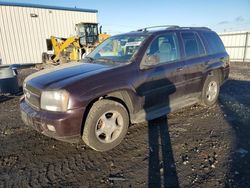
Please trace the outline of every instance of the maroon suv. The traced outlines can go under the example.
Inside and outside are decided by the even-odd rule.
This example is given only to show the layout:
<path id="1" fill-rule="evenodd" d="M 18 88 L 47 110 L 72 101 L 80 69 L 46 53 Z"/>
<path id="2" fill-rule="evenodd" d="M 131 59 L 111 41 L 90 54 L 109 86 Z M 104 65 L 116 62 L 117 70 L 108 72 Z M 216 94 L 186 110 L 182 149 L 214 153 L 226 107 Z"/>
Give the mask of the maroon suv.
<path id="1" fill-rule="evenodd" d="M 220 86 L 229 76 L 229 57 L 220 39 L 216 33 L 207 28 L 197 28 L 172 26 L 160 30 L 142 29 L 134 32 L 113 36 L 102 43 L 81 62 L 76 62 L 67 64 L 35 73 L 26 79 L 23 86 L 24 96 L 20 103 L 22 118 L 24 122 L 43 134 L 64 141 L 77 142 L 82 138 L 85 143 L 92 148 L 99 151 L 104 151 L 114 148 L 123 140 L 130 124 L 150 120 L 164 115 L 172 111 L 198 102 L 204 105 L 210 106 L 214 105 L 218 97 Z"/>

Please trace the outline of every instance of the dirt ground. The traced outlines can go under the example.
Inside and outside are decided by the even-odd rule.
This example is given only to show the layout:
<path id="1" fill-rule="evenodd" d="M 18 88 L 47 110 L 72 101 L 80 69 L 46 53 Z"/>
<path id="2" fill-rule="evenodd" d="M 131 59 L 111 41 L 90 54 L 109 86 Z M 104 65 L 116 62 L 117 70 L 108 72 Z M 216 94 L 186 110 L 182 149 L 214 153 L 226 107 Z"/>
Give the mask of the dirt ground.
<path id="1" fill-rule="evenodd" d="M 212 108 L 208 108 L 196 105 L 183 109 L 156 120 L 131 126 L 125 140 L 117 147 L 110 151 L 101 153 L 92 150 L 83 144 L 71 144 L 58 141 L 44 136 L 24 125 L 20 118 L 19 103 L 19 97 L 12 98 L 0 97 L 0 187 L 120 187 L 246 187 L 250 187 L 250 67 L 244 66 L 232 66 L 229 80 L 222 87 L 217 105 Z"/>

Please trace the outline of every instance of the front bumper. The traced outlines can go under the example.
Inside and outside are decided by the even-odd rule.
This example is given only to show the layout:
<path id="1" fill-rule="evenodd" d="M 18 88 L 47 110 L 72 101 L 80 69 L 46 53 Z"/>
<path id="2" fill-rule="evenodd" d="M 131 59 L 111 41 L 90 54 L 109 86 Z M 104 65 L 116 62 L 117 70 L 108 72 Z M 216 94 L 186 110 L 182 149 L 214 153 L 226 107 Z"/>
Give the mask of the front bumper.
<path id="1" fill-rule="evenodd" d="M 55 139 L 63 141 L 72 143 L 79 142 L 81 137 L 82 120 L 84 111 L 85 108 L 81 108 L 70 110 L 66 112 L 50 112 L 41 110 L 41 111 L 36 110 L 27 104 L 23 98 L 20 102 L 21 116 L 25 124 L 32 127 L 39 132 L 49 137 L 55 138 Z"/>

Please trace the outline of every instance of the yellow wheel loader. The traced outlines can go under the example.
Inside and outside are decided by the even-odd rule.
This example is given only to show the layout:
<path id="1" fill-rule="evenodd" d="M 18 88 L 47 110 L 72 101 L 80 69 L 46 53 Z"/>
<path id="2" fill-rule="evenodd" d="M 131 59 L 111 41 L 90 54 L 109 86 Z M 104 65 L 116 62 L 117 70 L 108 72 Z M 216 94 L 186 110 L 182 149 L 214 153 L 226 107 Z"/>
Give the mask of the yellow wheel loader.
<path id="1" fill-rule="evenodd" d="M 77 35 L 67 38 L 61 38 L 53 36 L 52 35 L 50 39 L 47 39 L 47 50 L 53 50 L 53 54 L 49 54 L 46 52 L 42 54 L 42 61 L 45 63 L 49 62 L 53 64 L 57 64 L 64 63 L 71 61 L 78 61 L 80 60 L 91 51 L 99 44 L 111 36 L 105 33 L 102 33 L 101 29 L 101 25 L 99 31 L 98 30 L 98 24 L 94 23 L 78 23 L 80 24 L 76 24 L 76 31 Z"/>

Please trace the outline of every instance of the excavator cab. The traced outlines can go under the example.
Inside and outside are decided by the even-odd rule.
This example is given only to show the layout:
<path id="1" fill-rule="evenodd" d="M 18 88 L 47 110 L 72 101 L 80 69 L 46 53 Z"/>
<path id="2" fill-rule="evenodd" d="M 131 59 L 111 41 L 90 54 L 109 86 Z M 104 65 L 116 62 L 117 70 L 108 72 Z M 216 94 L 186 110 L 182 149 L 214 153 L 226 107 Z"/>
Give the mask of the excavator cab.
<path id="1" fill-rule="evenodd" d="M 80 24 L 76 24 L 76 28 L 77 38 L 78 36 L 80 41 L 79 41 L 81 46 L 92 46 L 98 43 L 98 34 L 99 36 L 98 29 L 98 24 L 94 23 L 78 23 Z"/>

